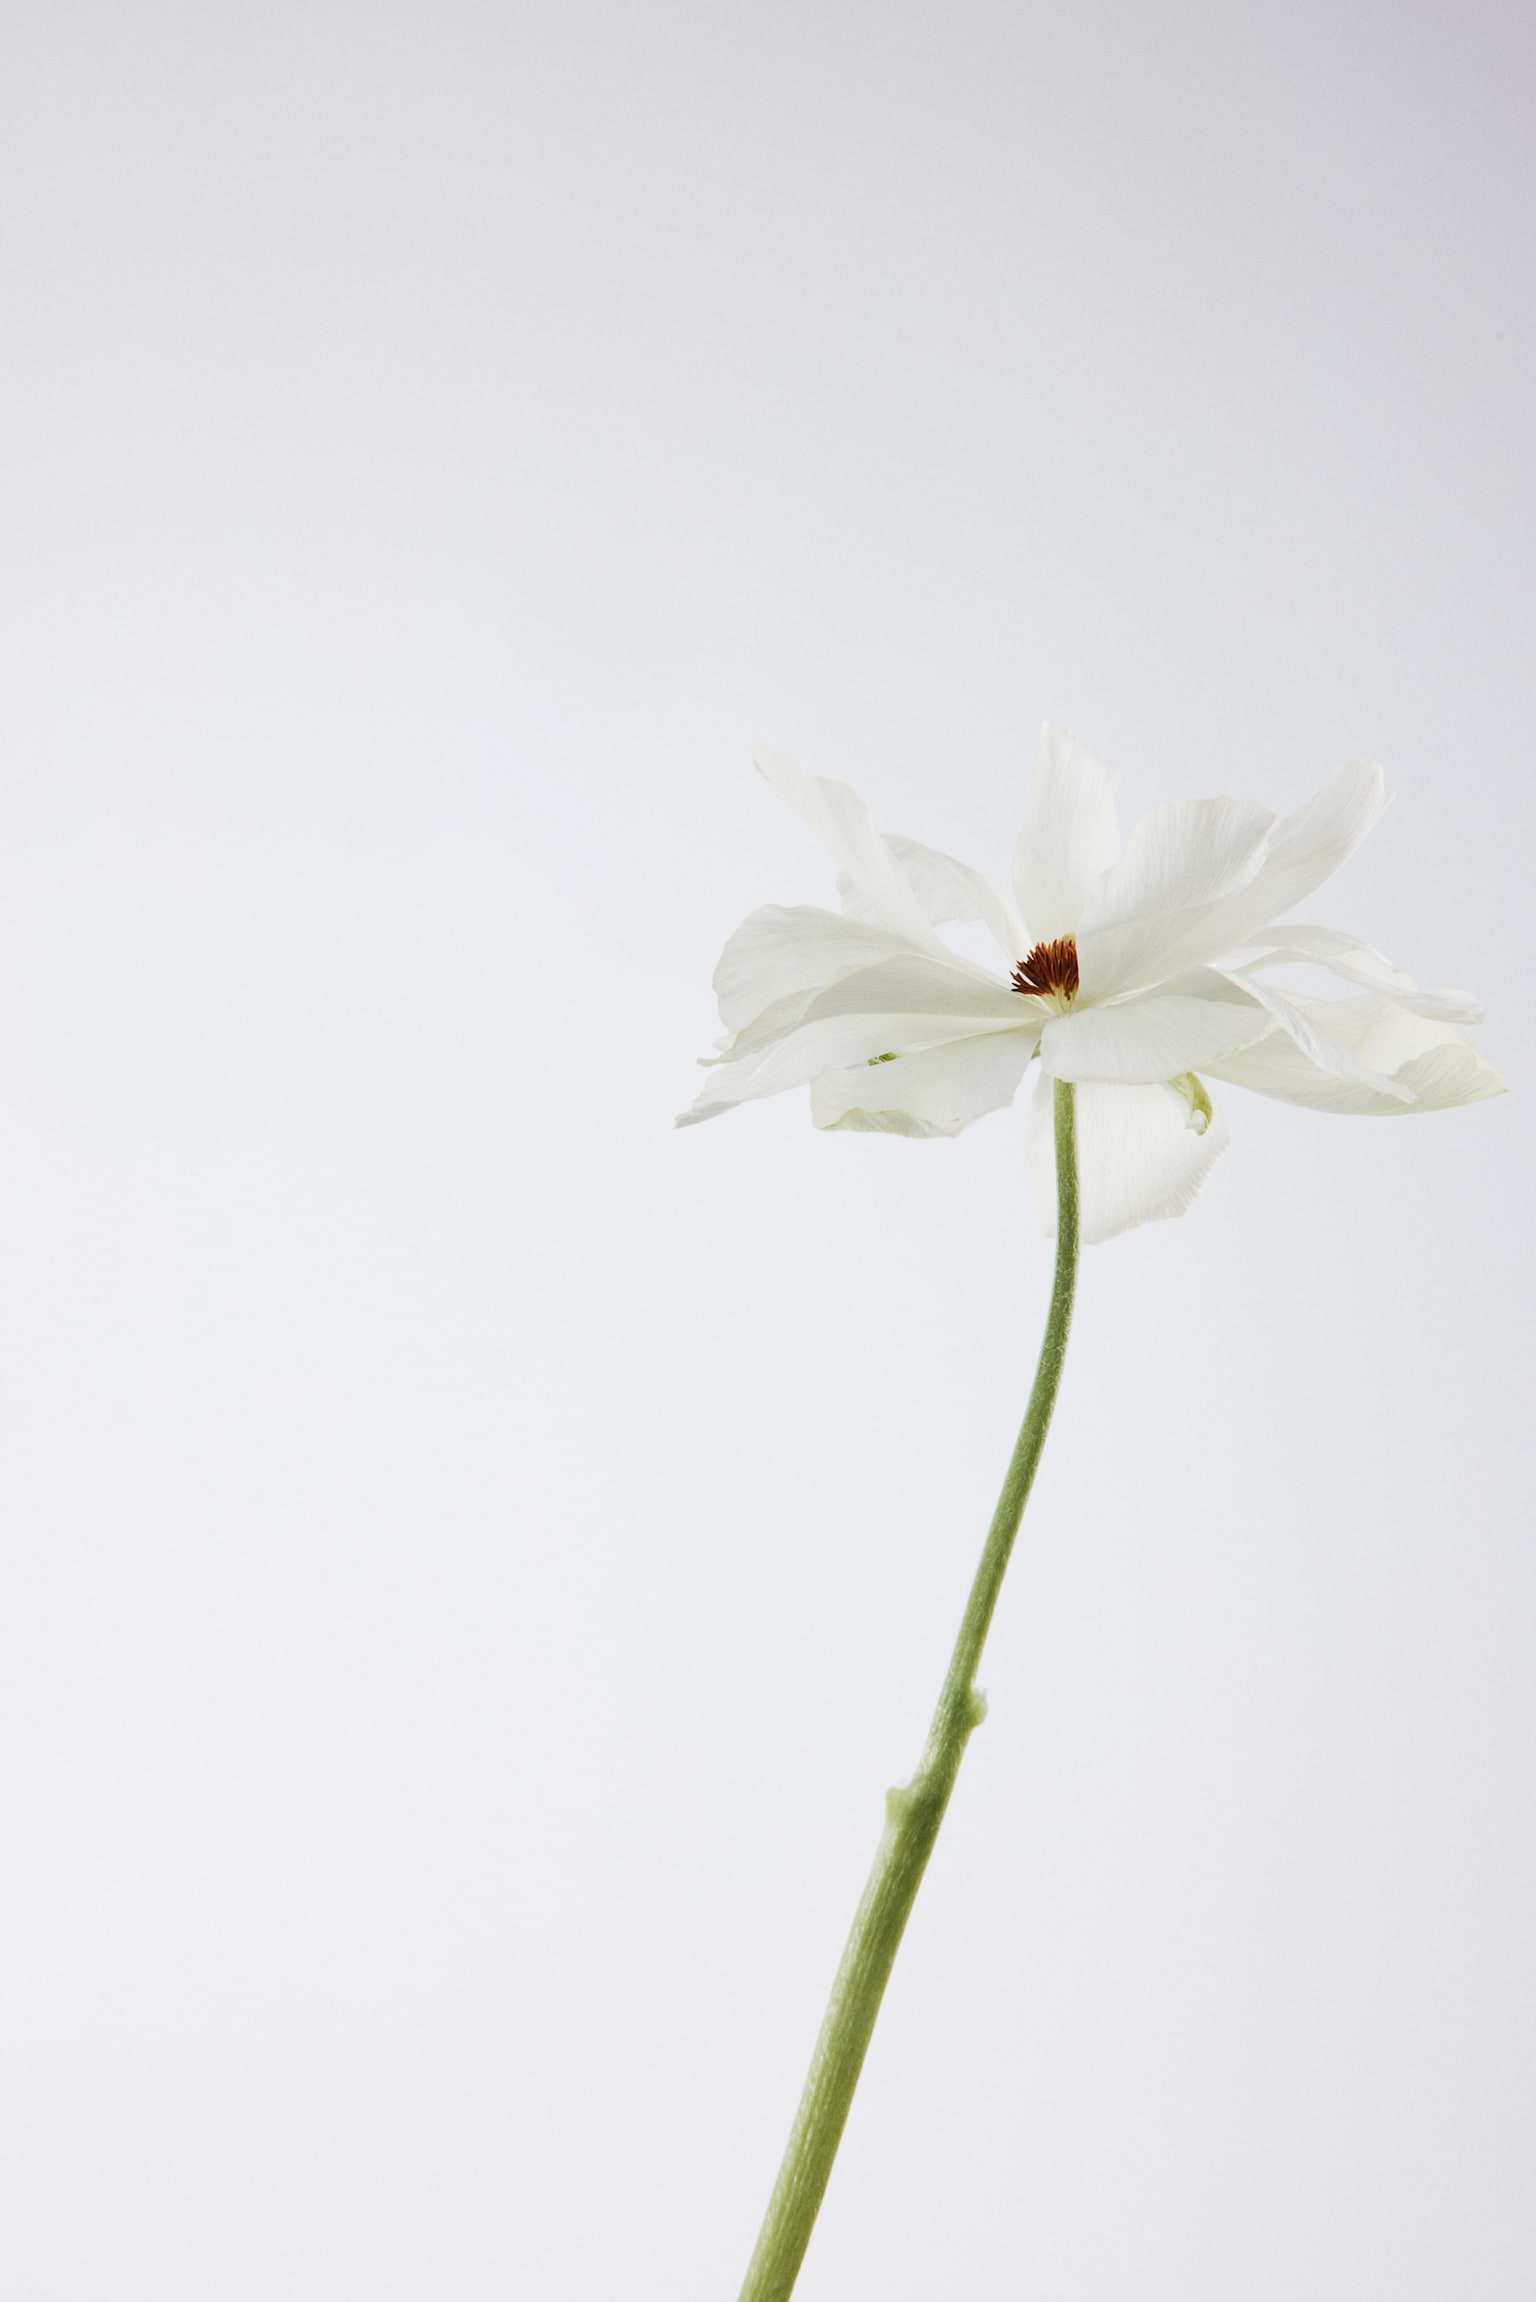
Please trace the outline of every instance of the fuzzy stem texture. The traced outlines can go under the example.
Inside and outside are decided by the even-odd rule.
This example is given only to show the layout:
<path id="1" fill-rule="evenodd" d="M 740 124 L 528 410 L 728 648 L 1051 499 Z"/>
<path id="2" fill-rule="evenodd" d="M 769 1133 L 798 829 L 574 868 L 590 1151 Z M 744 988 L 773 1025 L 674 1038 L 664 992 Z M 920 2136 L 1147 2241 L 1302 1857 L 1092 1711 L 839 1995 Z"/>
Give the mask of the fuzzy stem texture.
<path id="1" fill-rule="evenodd" d="M 1044 1339 L 1029 1401 L 973 1584 L 918 1773 L 909 1785 L 887 1793 L 887 1822 L 842 1958 L 782 2166 L 741 2292 L 740 2302 L 785 2302 L 792 2293 L 822 2200 L 896 1953 L 948 1804 L 969 1738 L 986 1711 L 974 1680 L 1046 1436 L 1060 1383 L 1073 1307 L 1079 1249 L 1079 1221 L 1074 1089 L 1058 1080 L 1053 1091 L 1058 1205 L 1056 1267 Z"/>

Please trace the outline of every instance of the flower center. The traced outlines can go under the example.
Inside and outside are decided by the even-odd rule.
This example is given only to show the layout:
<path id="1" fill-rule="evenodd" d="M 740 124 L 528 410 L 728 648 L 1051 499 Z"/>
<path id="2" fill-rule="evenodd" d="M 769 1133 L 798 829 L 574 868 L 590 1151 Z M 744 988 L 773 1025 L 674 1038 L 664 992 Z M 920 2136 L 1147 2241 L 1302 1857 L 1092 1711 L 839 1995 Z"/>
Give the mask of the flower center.
<path id="1" fill-rule="evenodd" d="M 1068 936 L 1053 941 L 1037 943 L 1024 960 L 1013 967 L 1012 988 L 1024 996 L 1060 998 L 1065 1004 L 1075 996 L 1079 983 L 1076 937 Z"/>

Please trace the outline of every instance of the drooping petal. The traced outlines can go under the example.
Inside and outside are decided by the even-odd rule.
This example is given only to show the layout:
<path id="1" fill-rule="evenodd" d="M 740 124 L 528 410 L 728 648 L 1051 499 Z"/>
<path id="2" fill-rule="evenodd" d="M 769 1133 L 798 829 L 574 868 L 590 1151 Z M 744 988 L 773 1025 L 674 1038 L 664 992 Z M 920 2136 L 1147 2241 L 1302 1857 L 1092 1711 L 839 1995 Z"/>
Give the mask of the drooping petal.
<path id="1" fill-rule="evenodd" d="M 887 1060 L 820 1072 L 811 1082 L 811 1109 L 814 1125 L 825 1130 L 873 1131 L 917 1137 L 954 1136 L 978 1119 L 1012 1102 L 1035 1047 L 1032 1033 L 1022 1030 L 962 1040 Z"/>
<path id="2" fill-rule="evenodd" d="M 1251 1043 L 1274 1028 L 1273 1019 L 1259 1000 L 1213 970 L 1188 970 L 1154 991 L 1105 1007 L 1079 1007 L 1046 1023 L 1041 1043 L 1042 1061 L 1049 1072 L 1062 1079 L 1152 1085 L 1203 1067 L 1210 1059 Z"/>
<path id="3" fill-rule="evenodd" d="M 1307 964 L 1322 967 L 1362 988 L 1386 994 L 1410 1012 L 1436 1020 L 1474 1026 L 1485 1018 L 1480 1001 L 1458 990 L 1419 991 L 1412 978 L 1393 966 L 1381 953 L 1360 940 L 1327 927 L 1299 922 L 1263 928 L 1255 937 L 1253 946 L 1230 964 L 1240 977 L 1279 964 Z"/>
<path id="4" fill-rule="evenodd" d="M 892 1053 L 904 1055 L 956 1039 L 1022 1031 L 1031 1049 L 1039 1037 L 1039 1010 L 986 971 L 951 953 L 938 957 L 914 950 L 903 939 L 815 911 L 808 913 L 807 950 L 840 959 L 848 949 L 883 950 L 891 954 L 781 995 L 726 1041 L 722 1053 L 707 1060 L 711 1078 L 679 1125 L 713 1116 L 738 1103 L 804 1084 L 824 1068 L 856 1067 Z M 768 945 L 777 951 L 795 915 L 780 914 L 765 930 Z M 782 972 L 757 975 L 758 984 L 793 979 L 794 957 L 781 951 Z"/>
<path id="5" fill-rule="evenodd" d="M 860 918 L 907 937 L 926 949 L 941 948 L 922 905 L 889 847 L 876 828 L 868 808 L 846 784 L 808 774 L 791 755 L 761 748 L 753 756 L 760 773 L 795 805 L 830 850 L 857 895 Z"/>
<path id="6" fill-rule="evenodd" d="M 885 833 L 886 844 L 897 861 L 932 924 L 984 922 L 1010 961 L 1024 957 L 1031 945 L 1015 907 L 982 873 L 947 855 L 900 834 Z M 840 882 L 845 903 L 853 916 L 862 916 L 850 881 Z"/>
<path id="7" fill-rule="evenodd" d="M 796 994 L 810 995 L 845 975 L 914 948 L 907 937 L 817 907 L 769 905 L 750 913 L 727 941 L 713 978 L 721 1020 L 731 1032 L 741 1031 L 771 1007 Z"/>
<path id="8" fill-rule="evenodd" d="M 1082 998 L 1097 1002 L 1146 986 L 1225 947 L 1211 942 L 1207 926 L 1222 904 L 1253 881 L 1264 865 L 1274 816 L 1256 803 L 1228 798 L 1173 802 L 1152 810 L 1134 826 L 1121 861 L 1094 885 L 1084 905 L 1077 940 Z"/>
<path id="9" fill-rule="evenodd" d="M 1335 1039 L 1330 1028 L 1335 1012 L 1349 1003 L 1300 999 L 1269 984 L 1256 975 L 1242 979 L 1267 1008 L 1281 1032 L 1289 1036 L 1308 1059 L 1322 1069 L 1392 1099 L 1411 1102 L 1410 1090 L 1373 1066 L 1348 1045 Z"/>
<path id="10" fill-rule="evenodd" d="M 1114 799 L 1119 772 L 1063 729 L 1047 724 L 1042 730 L 1038 768 L 1015 851 L 1013 873 L 1016 893 L 1031 940 L 1048 941 L 1076 933 L 1090 888 L 1116 863 L 1121 851 Z"/>
<path id="11" fill-rule="evenodd" d="M 867 1012 L 906 1013 L 971 1019 L 986 1027 L 1029 1027 L 1039 1020 L 1033 1004 L 977 966 L 948 953 L 942 959 L 909 950 L 845 976 L 820 990 L 805 1011 L 806 1022 L 827 1016 Z"/>
<path id="12" fill-rule="evenodd" d="M 1368 1077 L 1345 1077 L 1314 1059 L 1288 1034 L 1279 1033 L 1208 1066 L 1213 1076 L 1264 1094 L 1332 1114 L 1384 1116 L 1446 1108 L 1487 1099 L 1506 1091 L 1502 1078 L 1479 1055 L 1456 1026 L 1411 1014 L 1385 996 L 1372 994 L 1338 1001 L 1293 999 L 1314 1029 L 1348 1052 Z"/>
<path id="13" fill-rule="evenodd" d="M 1081 1236 L 1085 1244 L 1099 1243 L 1140 1224 L 1184 1214 L 1194 1202 L 1215 1162 L 1228 1145 L 1229 1129 L 1219 1108 L 1173 1084 L 1119 1085 L 1087 1082 L 1076 1087 Z M 1048 1236 L 1055 1236 L 1056 1194 L 1052 1080 L 1043 1070 L 1026 1118 L 1026 1140 L 1039 1219 Z"/>
<path id="14" fill-rule="evenodd" d="M 887 1055 L 905 1056 L 924 1049 L 1021 1028 L 1012 1016 L 1008 1022 L 952 1013 L 857 1009 L 805 1019 L 773 1043 L 732 1054 L 711 1069 L 709 1079 L 692 1107 L 677 1120 L 680 1126 L 712 1117 L 734 1105 L 805 1084 L 823 1071 L 881 1063 Z M 1028 1021 L 1021 1027 L 1032 1043 L 1033 1033 Z"/>

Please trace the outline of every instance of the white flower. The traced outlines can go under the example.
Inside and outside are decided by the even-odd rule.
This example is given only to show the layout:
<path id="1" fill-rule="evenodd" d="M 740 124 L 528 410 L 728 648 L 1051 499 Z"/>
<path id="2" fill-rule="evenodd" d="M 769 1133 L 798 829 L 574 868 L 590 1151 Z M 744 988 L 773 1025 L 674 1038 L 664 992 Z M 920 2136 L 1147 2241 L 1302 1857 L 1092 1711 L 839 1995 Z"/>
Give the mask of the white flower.
<path id="1" fill-rule="evenodd" d="M 1368 945 L 1327 927 L 1275 921 L 1332 876 L 1389 804 L 1380 767 L 1352 760 L 1288 818 L 1234 798 L 1172 802 L 1144 816 L 1121 847 L 1114 802 L 1117 772 L 1064 731 L 1049 727 L 1012 867 L 1016 903 L 971 868 L 902 836 L 879 834 L 867 808 L 847 786 L 809 775 L 783 753 L 759 752 L 759 771 L 799 808 L 836 857 L 843 911 L 767 906 L 752 913 L 728 941 L 713 980 L 727 1032 L 707 1086 L 679 1125 L 710 1117 L 740 1102 L 808 1083 L 817 1127 L 950 1136 L 1012 1100 L 1033 1057 L 1042 1067 L 1026 1130 L 1038 1208 L 1047 1232 L 1056 1219 L 1049 1083 L 1077 1082 L 1083 1237 L 1090 1242 L 1189 1208 L 1230 1136 L 1202 1081 L 1209 1076 L 1324 1111 L 1386 1115 L 1472 1102 L 1503 1090 L 1466 1038 L 1482 1009 L 1463 992 L 1424 993 Z M 994 973 L 949 949 L 937 927 L 979 921 L 992 931 L 1012 976 Z M 1326 1000 L 1276 988 L 1268 971 L 1300 961 L 1357 986 L 1357 996 Z"/>

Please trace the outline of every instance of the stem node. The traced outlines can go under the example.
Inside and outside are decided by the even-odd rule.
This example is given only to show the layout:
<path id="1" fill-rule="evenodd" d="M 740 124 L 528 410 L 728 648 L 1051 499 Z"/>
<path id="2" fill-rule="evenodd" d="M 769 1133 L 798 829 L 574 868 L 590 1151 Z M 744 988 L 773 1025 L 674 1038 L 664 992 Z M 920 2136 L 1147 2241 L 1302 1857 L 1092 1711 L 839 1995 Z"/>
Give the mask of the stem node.
<path id="1" fill-rule="evenodd" d="M 739 2302 L 788 2302 L 819 2210 L 890 1973 L 970 1736 L 986 1716 L 987 1699 L 974 1680 L 1054 1408 L 1071 1321 L 1080 1243 L 1074 1088 L 1059 1079 L 1053 1091 L 1058 1210 L 1056 1266 L 1046 1329 L 1028 1405 L 966 1607 L 919 1771 L 910 1783 L 886 1793 L 886 1827 L 843 1955 L 783 2163 Z"/>

